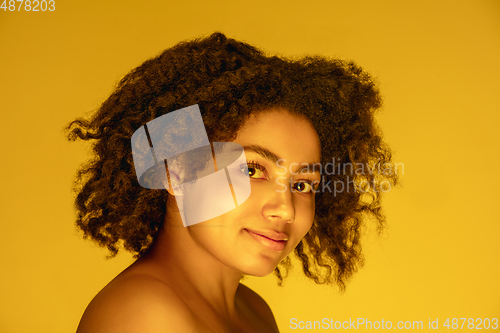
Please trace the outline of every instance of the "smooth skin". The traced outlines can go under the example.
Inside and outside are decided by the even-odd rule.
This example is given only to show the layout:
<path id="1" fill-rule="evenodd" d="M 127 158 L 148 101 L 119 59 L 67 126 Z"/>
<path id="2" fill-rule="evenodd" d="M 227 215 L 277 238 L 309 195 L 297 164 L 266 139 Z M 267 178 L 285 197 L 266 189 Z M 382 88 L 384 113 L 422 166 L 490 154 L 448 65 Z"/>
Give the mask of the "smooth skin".
<path id="1" fill-rule="evenodd" d="M 177 332 L 279 332 L 271 309 L 261 297 L 240 282 L 242 275 L 264 276 L 270 274 L 282 259 L 289 255 L 311 227 L 315 210 L 313 185 L 320 181 L 320 173 L 304 170 L 297 172 L 301 165 L 320 163 L 320 145 L 317 133 L 309 121 L 282 109 L 272 109 L 249 118 L 237 134 L 235 142 L 244 147 L 249 170 L 242 169 L 251 177 L 251 195 L 246 201 L 233 210 L 218 217 L 189 227 L 184 227 L 174 198 L 167 199 L 167 212 L 164 224 L 149 251 L 110 282 L 90 303 L 81 320 L 77 333 L 126 332 Z"/>

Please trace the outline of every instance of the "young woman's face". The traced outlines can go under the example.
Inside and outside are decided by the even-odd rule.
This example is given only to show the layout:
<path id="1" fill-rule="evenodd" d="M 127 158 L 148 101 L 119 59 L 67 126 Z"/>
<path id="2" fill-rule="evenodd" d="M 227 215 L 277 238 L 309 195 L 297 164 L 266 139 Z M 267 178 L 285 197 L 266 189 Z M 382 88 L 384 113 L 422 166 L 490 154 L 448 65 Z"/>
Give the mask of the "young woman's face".
<path id="1" fill-rule="evenodd" d="M 280 261 L 290 253 L 309 230 L 313 222 L 315 207 L 315 195 L 313 191 L 321 179 L 319 171 L 314 172 L 312 165 L 320 162 L 320 145 L 317 133 L 309 121 L 304 118 L 292 115 L 284 110 L 273 110 L 250 117 L 238 133 L 234 141 L 244 147 L 247 161 L 251 187 L 250 197 L 236 208 L 216 218 L 188 227 L 191 235 L 197 244 L 225 266 L 248 275 L 263 276 L 271 273 Z M 305 165 L 311 165 L 308 170 Z"/>

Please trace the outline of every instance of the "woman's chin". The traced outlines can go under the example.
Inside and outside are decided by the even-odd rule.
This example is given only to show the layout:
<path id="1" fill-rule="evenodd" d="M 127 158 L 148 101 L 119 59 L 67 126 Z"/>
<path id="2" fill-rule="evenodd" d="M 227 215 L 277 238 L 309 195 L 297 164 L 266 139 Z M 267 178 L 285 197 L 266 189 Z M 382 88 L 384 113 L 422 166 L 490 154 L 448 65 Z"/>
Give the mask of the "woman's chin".
<path id="1" fill-rule="evenodd" d="M 247 269 L 244 274 L 250 276 L 260 277 L 264 277 L 269 275 L 274 272 L 275 266 L 264 267 L 260 266 L 261 267 L 257 267 L 249 268 Z"/>

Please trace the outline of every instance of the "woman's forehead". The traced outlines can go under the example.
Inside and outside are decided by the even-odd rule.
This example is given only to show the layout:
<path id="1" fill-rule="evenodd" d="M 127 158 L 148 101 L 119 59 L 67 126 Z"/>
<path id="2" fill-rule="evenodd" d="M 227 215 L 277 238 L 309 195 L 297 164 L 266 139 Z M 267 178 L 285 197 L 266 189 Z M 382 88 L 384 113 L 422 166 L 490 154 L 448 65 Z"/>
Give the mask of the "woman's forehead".
<path id="1" fill-rule="evenodd" d="M 321 151 L 319 139 L 316 131 L 310 122 L 304 117 L 292 114 L 286 110 L 282 109 L 273 109 L 271 110 L 257 113 L 251 115 L 238 132 L 234 142 L 238 143 L 244 147 L 252 147 L 258 149 L 247 149 L 258 153 L 258 151 L 271 155 L 277 158 L 286 160 L 285 163 L 320 163 Z"/>

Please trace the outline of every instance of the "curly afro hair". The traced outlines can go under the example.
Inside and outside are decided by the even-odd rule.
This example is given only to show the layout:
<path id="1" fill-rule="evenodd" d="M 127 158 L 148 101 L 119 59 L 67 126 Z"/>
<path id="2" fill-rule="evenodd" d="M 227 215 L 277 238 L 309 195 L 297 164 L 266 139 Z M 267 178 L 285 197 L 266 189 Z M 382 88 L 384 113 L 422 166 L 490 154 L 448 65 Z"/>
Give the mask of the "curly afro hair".
<path id="1" fill-rule="evenodd" d="M 68 140 L 92 140 L 94 158 L 79 170 L 75 184 L 77 217 L 76 223 L 84 234 L 109 250 L 112 258 L 122 246 L 137 258 L 144 254 L 156 237 L 166 214 L 166 191 L 141 188 L 137 180 L 131 150 L 131 138 L 134 131 L 149 121 L 169 112 L 195 104 L 199 105 L 210 141 L 232 141 L 249 115 L 275 108 L 281 108 L 306 117 L 316 129 L 321 143 L 321 161 L 323 166 L 333 163 L 332 172 L 323 168 L 321 189 L 316 195 L 315 217 L 312 228 L 296 248 L 295 252 L 306 276 L 318 283 L 336 284 L 343 290 L 349 277 L 363 264 L 360 241 L 360 228 L 366 219 L 374 220 L 380 232 L 386 222 L 380 206 L 380 195 L 397 182 L 397 174 L 391 164 L 390 150 L 383 141 L 374 120 L 374 113 L 382 104 L 374 79 L 352 62 L 315 56 L 296 60 L 267 55 L 250 45 L 227 37 L 221 33 L 215 33 L 208 37 L 180 43 L 135 68 L 120 81 L 115 90 L 90 119 L 76 119 L 68 125 Z M 280 285 L 291 265 L 291 261 L 287 257 L 275 270 Z M 337 191 L 338 185 L 351 185 L 350 190 Z"/>

